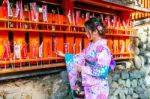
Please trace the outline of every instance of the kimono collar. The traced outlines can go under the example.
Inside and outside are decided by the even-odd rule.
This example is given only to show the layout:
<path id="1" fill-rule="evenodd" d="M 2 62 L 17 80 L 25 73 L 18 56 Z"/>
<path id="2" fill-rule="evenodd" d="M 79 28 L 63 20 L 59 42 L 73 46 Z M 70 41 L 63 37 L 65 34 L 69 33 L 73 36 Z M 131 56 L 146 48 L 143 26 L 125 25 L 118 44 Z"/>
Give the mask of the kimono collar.
<path id="1" fill-rule="evenodd" d="M 107 45 L 107 40 L 105 39 L 101 39 L 92 44 L 98 44 L 103 45 Z"/>

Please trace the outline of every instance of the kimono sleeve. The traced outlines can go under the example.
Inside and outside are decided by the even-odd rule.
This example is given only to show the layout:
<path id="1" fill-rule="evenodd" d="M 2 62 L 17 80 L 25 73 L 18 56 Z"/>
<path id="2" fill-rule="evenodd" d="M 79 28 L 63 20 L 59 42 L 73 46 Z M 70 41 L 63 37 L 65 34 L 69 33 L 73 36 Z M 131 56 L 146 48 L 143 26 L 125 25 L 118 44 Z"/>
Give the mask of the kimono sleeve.
<path id="1" fill-rule="evenodd" d="M 109 67 L 111 60 L 111 55 L 107 49 L 103 48 L 103 49 L 99 51 L 100 50 L 96 51 L 96 57 L 95 55 L 96 60 L 97 61 L 93 62 L 93 66 L 83 66 L 82 69 L 82 75 L 89 75 L 97 77 L 100 77 L 105 79 L 107 77 L 110 70 L 110 65 Z"/>
<path id="2" fill-rule="evenodd" d="M 71 54 L 65 54 L 65 58 L 66 66 L 67 70 L 70 83 L 71 88 L 74 89 L 75 83 L 77 79 L 77 73 L 78 75 L 76 64 L 79 64 L 84 65 L 84 57 L 82 53 L 78 54 L 75 54 L 77 55 Z"/>

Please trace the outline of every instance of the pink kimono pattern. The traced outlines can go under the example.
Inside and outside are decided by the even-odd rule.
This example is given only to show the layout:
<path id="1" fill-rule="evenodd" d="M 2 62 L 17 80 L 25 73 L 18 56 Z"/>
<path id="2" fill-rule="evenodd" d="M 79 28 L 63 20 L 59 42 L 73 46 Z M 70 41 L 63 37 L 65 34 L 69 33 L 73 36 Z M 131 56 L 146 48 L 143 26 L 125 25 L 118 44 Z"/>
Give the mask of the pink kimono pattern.
<path id="1" fill-rule="evenodd" d="M 113 59 L 109 49 L 107 45 L 107 40 L 105 39 L 101 39 L 94 43 L 93 42 L 89 44 L 87 48 L 86 48 L 80 53 L 75 55 L 71 54 L 65 54 L 66 65 L 67 67 L 68 76 L 70 81 L 71 91 L 74 89 L 75 89 L 75 83 L 77 79 L 77 71 L 76 64 L 80 64 L 82 67 L 81 76 L 82 74 L 82 83 L 84 87 L 85 97 L 85 99 L 107 99 L 108 97 L 109 92 L 108 77 L 108 73 L 111 71 L 113 71 L 116 65 L 114 60 Z"/>

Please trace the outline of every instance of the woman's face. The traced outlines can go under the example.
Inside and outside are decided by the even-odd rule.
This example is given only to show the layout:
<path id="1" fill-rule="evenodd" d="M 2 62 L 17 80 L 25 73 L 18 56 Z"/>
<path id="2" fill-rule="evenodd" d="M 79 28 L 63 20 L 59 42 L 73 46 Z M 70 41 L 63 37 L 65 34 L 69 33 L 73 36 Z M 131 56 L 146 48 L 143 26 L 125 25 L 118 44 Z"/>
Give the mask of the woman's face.
<path id="1" fill-rule="evenodd" d="M 92 38 L 92 31 L 88 29 L 86 29 L 86 34 L 89 40 L 92 40 L 93 36 Z"/>
<path id="2" fill-rule="evenodd" d="M 86 34 L 89 40 L 92 41 L 96 38 L 99 37 L 98 32 L 97 30 L 93 31 L 93 32 L 90 30 L 86 30 Z"/>

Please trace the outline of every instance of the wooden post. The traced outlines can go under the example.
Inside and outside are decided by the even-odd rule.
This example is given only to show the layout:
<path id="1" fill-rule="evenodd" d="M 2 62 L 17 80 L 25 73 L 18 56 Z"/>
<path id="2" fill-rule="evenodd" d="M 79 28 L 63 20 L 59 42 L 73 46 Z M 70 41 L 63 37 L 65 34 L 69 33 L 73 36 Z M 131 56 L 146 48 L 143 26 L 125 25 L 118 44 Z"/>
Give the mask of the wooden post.
<path id="1" fill-rule="evenodd" d="M 73 0 L 63 0 L 63 5 L 61 6 L 65 9 L 64 10 L 66 17 L 70 9 L 71 14 L 72 14 L 74 10 L 74 7 L 73 2 L 74 4 Z"/>

